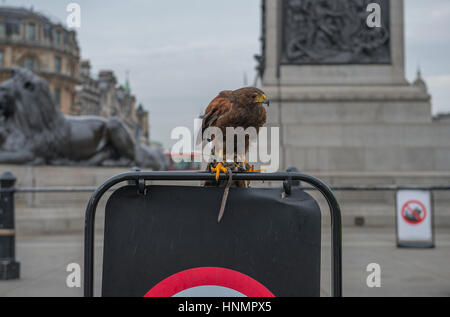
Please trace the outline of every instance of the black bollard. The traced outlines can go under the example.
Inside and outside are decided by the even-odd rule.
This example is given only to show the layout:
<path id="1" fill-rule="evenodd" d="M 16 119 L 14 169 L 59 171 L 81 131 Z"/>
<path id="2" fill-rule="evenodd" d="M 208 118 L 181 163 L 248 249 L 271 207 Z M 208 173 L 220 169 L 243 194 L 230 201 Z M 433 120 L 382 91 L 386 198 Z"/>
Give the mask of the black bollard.
<path id="1" fill-rule="evenodd" d="M 11 172 L 6 172 L 0 175 L 0 188 L 2 191 L 0 197 L 0 280 L 18 279 L 20 275 L 20 263 L 15 260 L 15 246 L 14 211 L 14 187 L 16 179 Z"/>

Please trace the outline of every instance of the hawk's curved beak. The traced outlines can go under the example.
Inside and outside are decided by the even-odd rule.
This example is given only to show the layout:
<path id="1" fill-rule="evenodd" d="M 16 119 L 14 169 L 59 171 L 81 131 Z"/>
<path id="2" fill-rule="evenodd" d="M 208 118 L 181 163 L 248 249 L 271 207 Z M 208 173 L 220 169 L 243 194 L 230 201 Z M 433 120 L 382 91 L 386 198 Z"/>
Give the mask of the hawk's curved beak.
<path id="1" fill-rule="evenodd" d="M 270 104 L 270 100 L 265 94 L 261 97 L 263 97 L 263 104 L 266 104 L 269 108 Z"/>
<path id="2" fill-rule="evenodd" d="M 257 96 L 256 102 L 260 103 L 265 104 L 268 106 L 270 105 L 270 101 L 268 97 L 264 94 Z"/>

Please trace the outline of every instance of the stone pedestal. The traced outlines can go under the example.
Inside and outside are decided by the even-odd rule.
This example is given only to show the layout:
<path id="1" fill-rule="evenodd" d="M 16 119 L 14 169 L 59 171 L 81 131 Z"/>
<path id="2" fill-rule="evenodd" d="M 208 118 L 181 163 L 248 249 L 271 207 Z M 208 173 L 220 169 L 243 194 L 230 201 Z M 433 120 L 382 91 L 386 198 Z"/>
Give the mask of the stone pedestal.
<path id="1" fill-rule="evenodd" d="M 411 84 L 404 77 L 404 25 L 402 0 L 357 1 L 281 0 L 266 0 L 263 21 L 264 25 L 262 69 L 262 87 L 272 100 L 269 115 L 269 125 L 281 127 L 281 170 L 295 165 L 299 170 L 320 176 L 325 180 L 332 180 L 333 185 L 396 184 L 448 184 L 448 179 L 440 177 L 450 171 L 450 125 L 448 120 L 433 120 L 431 110 L 431 99 L 426 86 L 419 73 L 416 81 Z M 386 29 L 377 33 L 390 35 L 387 40 L 364 53 L 351 49 L 361 44 L 353 36 L 348 26 L 355 21 L 339 13 L 364 14 L 365 10 L 356 11 L 354 4 L 376 2 L 382 7 L 382 28 Z M 390 211 L 379 205 L 391 200 L 380 197 L 375 201 L 366 195 L 359 195 L 362 199 L 341 195 L 341 203 L 349 208 L 343 208 L 344 217 L 350 211 L 353 215 L 376 213 L 390 221 L 375 220 L 376 223 L 393 224 L 394 204 Z M 449 224 L 450 214 L 444 210 L 444 222 Z M 382 52 L 389 48 L 389 62 Z M 328 52 L 320 57 L 322 51 Z"/>
<path id="2" fill-rule="evenodd" d="M 84 220 L 87 204 L 93 192 L 61 191 L 50 191 L 46 192 L 19 192 L 14 194 L 16 231 L 18 235 L 29 234 L 82 232 L 84 228 Z M 0 174 L 9 170 L 17 179 L 15 188 L 51 188 L 56 189 L 61 188 L 72 189 L 82 187 L 96 188 L 102 184 L 109 178 L 120 173 L 129 172 L 130 168 L 83 167 L 65 166 L 31 166 L 9 165 L 0 165 Z M 111 193 L 107 192 L 100 200 L 96 215 L 96 228 L 102 231 L 104 223 L 104 207 Z M 171 185 L 191 185 L 198 186 L 201 182 L 192 182 L 180 181 L 178 182 L 170 182 Z M 169 182 L 150 181 L 145 184 L 168 184 Z M 117 186 L 123 186 L 127 183 L 122 183 Z"/>
<path id="3" fill-rule="evenodd" d="M 346 0 L 324 1 L 322 6 L 318 0 L 265 0 L 265 37 L 265 65 L 263 82 L 264 86 L 278 86 L 278 68 L 281 64 L 281 71 L 280 82 L 282 86 L 318 86 L 322 87 L 333 86 L 355 85 L 359 86 L 370 85 L 403 85 L 407 84 L 404 74 L 404 33 L 403 0 L 366 0 L 362 1 Z M 361 19 L 355 15 L 368 15 L 366 9 L 368 4 L 374 2 L 381 3 L 382 28 L 388 36 L 381 44 L 376 42 L 382 37 L 376 29 L 367 28 L 364 24 L 366 19 Z M 388 60 L 379 53 L 383 48 L 390 51 Z M 363 46 L 366 53 L 360 53 L 356 46 Z M 374 37 L 373 42 L 367 39 L 361 40 L 357 37 Z M 323 52 L 330 51 L 321 58 L 315 56 Z M 298 46 L 297 52 L 292 53 L 292 46 Z M 358 3 L 364 3 L 360 8 L 355 8 Z"/>

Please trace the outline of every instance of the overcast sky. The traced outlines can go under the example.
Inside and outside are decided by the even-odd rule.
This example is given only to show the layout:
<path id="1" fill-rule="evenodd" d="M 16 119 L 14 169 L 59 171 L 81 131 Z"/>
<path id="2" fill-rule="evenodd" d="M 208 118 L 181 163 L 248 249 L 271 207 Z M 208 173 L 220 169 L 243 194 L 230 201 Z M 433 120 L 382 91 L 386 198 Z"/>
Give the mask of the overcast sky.
<path id="1" fill-rule="evenodd" d="M 165 143 L 166 147 L 171 144 L 170 133 L 172 127 L 181 126 L 193 127 L 193 120 L 221 90 L 243 87 L 245 73 L 249 84 L 253 83 L 255 72 L 254 54 L 259 53 L 260 19 L 260 0 L 102 0 L 2 0 L 3 4 L 30 7 L 66 23 L 66 5 L 75 1 L 81 5 L 81 27 L 77 32 L 83 59 L 90 59 L 95 76 L 99 70 L 110 69 L 114 71 L 120 83 L 125 82 L 125 74 L 129 69 L 131 87 L 139 102 L 150 111 L 151 139 Z M 419 63 L 432 95 L 434 112 L 450 112 L 450 0 L 405 0 L 406 64 L 406 75 L 410 81 L 414 80 Z"/>

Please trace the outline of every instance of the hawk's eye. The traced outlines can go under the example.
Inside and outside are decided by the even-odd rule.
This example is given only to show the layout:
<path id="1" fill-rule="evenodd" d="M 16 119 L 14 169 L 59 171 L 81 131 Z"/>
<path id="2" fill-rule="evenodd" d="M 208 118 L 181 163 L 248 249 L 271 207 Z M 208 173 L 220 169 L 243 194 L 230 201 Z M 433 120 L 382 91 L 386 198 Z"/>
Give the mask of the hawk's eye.
<path id="1" fill-rule="evenodd" d="M 256 93 L 253 98 L 256 103 L 260 103 L 264 102 L 265 98 L 265 95 L 262 95 L 258 93 Z"/>

